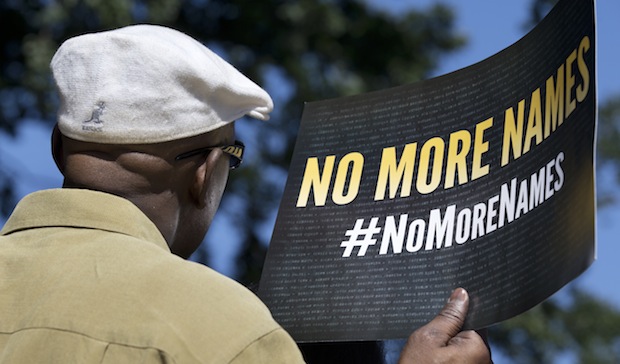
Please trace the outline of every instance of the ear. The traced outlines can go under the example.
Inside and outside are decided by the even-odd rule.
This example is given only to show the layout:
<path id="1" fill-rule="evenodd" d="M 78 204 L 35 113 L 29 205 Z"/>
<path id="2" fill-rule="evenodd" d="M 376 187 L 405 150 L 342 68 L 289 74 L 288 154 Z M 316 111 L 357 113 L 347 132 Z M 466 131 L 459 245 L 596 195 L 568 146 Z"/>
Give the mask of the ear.
<path id="1" fill-rule="evenodd" d="M 208 202 L 209 194 L 209 190 L 215 186 L 213 186 L 215 173 L 218 161 L 220 161 L 223 153 L 220 149 L 213 149 L 203 161 L 196 167 L 194 171 L 192 184 L 190 188 L 190 196 L 197 207 L 201 209 L 205 208 Z"/>
<path id="2" fill-rule="evenodd" d="M 64 175 L 65 164 L 64 157 L 62 141 L 62 137 L 59 129 L 57 123 L 53 129 L 51 139 L 51 147 L 52 155 L 56 165 L 60 172 Z"/>

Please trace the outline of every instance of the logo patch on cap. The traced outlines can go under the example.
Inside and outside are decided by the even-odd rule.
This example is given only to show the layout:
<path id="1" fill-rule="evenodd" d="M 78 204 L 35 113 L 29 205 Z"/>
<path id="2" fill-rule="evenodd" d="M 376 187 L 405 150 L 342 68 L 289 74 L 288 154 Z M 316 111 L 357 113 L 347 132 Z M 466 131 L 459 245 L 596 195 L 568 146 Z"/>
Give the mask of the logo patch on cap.
<path id="1" fill-rule="evenodd" d="M 83 121 L 82 126 L 82 130 L 88 131 L 101 132 L 103 128 L 103 121 L 101 117 L 106 109 L 105 102 L 102 101 L 97 104 L 92 112 L 90 120 Z"/>

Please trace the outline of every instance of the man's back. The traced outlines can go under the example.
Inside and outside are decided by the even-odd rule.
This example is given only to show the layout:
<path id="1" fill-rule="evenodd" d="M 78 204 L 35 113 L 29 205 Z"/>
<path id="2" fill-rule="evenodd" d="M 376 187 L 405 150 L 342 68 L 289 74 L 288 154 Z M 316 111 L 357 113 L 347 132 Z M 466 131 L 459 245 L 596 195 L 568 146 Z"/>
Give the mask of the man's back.
<path id="1" fill-rule="evenodd" d="M 206 267 L 183 260 L 171 254 L 163 238 L 152 223 L 131 203 L 115 196 L 91 191 L 65 189 L 39 192 L 25 199 L 4 228 L 0 237 L 0 306 L 3 316 L 0 326 L 0 362 L 88 362 L 107 363 L 130 362 L 204 363 L 281 362 L 301 361 L 294 342 L 273 320 L 264 305 L 246 289 Z M 278 358 L 264 356 L 275 352 L 280 354 Z"/>

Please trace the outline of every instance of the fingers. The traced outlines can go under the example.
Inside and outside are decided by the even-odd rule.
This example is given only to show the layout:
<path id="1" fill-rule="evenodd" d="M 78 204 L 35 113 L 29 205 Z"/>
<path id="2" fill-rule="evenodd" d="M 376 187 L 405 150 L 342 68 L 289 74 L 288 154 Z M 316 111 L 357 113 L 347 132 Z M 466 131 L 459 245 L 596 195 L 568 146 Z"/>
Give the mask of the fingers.
<path id="1" fill-rule="evenodd" d="M 487 344 L 479 334 L 472 330 L 467 331 L 462 331 L 449 341 L 448 346 L 444 349 L 445 359 L 444 363 L 483 363 L 485 364 L 492 363 L 490 350 Z"/>
<path id="2" fill-rule="evenodd" d="M 477 330 L 476 331 L 476 332 L 481 338 L 484 342 L 488 350 L 490 351 L 490 345 L 488 339 L 488 330 L 485 328 Z"/>

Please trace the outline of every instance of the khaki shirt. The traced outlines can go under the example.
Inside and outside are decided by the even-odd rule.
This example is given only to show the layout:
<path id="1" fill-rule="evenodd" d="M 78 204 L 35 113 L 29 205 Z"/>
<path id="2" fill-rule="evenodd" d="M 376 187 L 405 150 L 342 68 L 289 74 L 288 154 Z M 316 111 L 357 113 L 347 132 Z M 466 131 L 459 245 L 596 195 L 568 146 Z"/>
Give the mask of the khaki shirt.
<path id="1" fill-rule="evenodd" d="M 202 265 L 184 260 L 172 254 L 158 229 L 135 205 L 124 199 L 108 194 L 84 190 L 58 189 L 37 192 L 26 197 L 20 202 L 0 233 L 0 363 L 299 363 L 303 362 L 297 346 L 287 333 L 275 322 L 262 302 L 244 287 Z"/>

